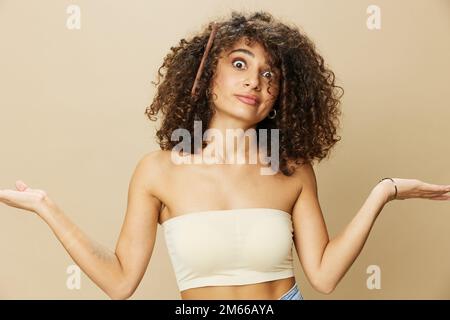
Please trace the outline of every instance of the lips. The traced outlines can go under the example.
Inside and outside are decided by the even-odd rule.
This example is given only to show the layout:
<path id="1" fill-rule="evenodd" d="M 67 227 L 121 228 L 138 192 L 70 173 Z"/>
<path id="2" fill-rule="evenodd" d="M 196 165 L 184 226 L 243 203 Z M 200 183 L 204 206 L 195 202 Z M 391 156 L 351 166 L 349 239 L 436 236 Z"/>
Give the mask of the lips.
<path id="1" fill-rule="evenodd" d="M 255 96 L 245 95 L 236 95 L 237 98 L 242 102 L 246 104 L 253 105 L 257 105 L 259 102 L 258 98 L 254 97 Z"/>

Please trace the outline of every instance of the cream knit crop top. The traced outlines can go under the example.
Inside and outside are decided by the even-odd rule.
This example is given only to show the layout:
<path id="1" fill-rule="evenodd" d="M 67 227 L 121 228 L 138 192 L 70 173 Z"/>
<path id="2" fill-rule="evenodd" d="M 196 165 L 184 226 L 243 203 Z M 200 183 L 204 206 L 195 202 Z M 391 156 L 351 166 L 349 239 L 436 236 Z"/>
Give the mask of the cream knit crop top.
<path id="1" fill-rule="evenodd" d="M 240 285 L 270 281 L 294 276 L 292 251 L 293 245 L 293 228 L 291 214 L 278 209 L 262 208 L 245 208 L 243 209 L 213 210 L 196 212 L 184 214 L 169 219 L 162 223 L 167 247 L 178 285 L 180 291 L 196 287 Z"/>

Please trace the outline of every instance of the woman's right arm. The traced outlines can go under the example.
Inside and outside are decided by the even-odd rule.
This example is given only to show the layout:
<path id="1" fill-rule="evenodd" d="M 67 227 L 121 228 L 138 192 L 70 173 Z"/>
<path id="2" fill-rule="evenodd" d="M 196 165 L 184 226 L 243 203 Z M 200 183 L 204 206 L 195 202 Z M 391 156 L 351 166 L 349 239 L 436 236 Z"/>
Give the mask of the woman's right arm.
<path id="1" fill-rule="evenodd" d="M 151 152 L 142 158 L 137 165 L 129 183 L 128 200 L 125 218 L 117 244 L 115 252 L 101 245 L 89 237 L 77 226 L 67 216 L 49 197 L 45 196 L 35 211 L 49 226 L 74 261 L 93 282 L 98 286 L 112 299 L 127 299 L 133 294 L 140 282 L 146 270 L 154 247 L 159 213 L 161 206 L 160 200 L 153 195 L 154 188 L 157 184 L 158 176 L 162 173 L 158 169 L 158 152 Z"/>

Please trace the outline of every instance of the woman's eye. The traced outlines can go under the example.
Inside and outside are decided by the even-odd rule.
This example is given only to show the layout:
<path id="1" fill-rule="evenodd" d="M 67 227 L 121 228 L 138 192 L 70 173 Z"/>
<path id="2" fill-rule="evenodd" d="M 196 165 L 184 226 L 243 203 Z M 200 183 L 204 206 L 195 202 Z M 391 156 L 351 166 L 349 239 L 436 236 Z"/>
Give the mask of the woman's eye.
<path id="1" fill-rule="evenodd" d="M 236 60 L 232 62 L 233 65 L 238 68 L 240 69 L 242 68 L 238 66 L 241 65 L 245 65 L 245 62 L 242 60 Z"/>
<path id="2" fill-rule="evenodd" d="M 246 62 L 244 60 L 240 59 L 237 59 L 232 62 L 232 63 L 236 68 L 241 69 L 246 66 Z M 266 71 L 262 73 L 262 76 L 268 79 L 271 79 L 274 75 L 274 73 L 270 71 Z"/>
<path id="3" fill-rule="evenodd" d="M 269 71 L 267 71 L 263 73 L 263 76 L 267 78 L 272 78 L 273 77 L 273 73 Z"/>

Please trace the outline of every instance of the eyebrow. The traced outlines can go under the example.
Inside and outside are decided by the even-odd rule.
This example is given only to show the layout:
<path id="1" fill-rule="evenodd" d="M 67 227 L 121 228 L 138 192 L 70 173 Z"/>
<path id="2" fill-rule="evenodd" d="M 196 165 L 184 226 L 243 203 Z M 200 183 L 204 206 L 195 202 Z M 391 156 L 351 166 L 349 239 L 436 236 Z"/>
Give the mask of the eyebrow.
<path id="1" fill-rule="evenodd" d="M 250 51 L 246 49 L 240 48 L 238 49 L 232 50 L 228 55 L 228 56 L 235 52 L 241 52 L 251 56 L 251 57 L 255 57 L 255 55 Z"/>

